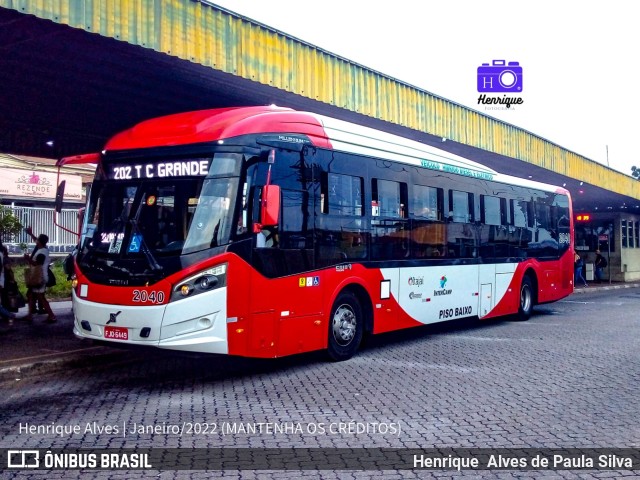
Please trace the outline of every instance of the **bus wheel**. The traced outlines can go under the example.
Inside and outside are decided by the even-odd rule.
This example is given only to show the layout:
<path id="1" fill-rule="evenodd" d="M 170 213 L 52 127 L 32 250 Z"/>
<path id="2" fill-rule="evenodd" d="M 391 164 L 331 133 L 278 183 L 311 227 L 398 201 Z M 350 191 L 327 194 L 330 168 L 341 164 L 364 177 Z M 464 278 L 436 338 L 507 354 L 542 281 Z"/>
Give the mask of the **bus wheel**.
<path id="1" fill-rule="evenodd" d="M 534 301 L 533 288 L 533 284 L 529 276 L 524 276 L 520 289 L 520 293 L 519 308 L 518 312 L 517 319 L 521 321 L 525 321 L 529 319 L 532 313 Z"/>
<path id="2" fill-rule="evenodd" d="M 356 297 L 350 293 L 341 293 L 337 298 L 332 307 L 329 325 L 329 331 L 328 354 L 331 359 L 335 361 L 342 361 L 351 358 L 356 352 L 362 339 L 363 333 L 363 318 L 362 309 Z"/>

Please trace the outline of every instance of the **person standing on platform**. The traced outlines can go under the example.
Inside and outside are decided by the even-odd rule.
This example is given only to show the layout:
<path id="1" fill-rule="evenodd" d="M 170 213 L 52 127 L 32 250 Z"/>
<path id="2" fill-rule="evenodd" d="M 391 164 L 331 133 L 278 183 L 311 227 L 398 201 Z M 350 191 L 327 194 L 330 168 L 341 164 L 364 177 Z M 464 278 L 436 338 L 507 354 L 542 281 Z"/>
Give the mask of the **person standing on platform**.
<path id="1" fill-rule="evenodd" d="M 2 296 L 2 291 L 5 287 L 6 280 L 5 269 L 5 262 L 8 257 L 6 253 L 6 248 L 0 240 L 0 296 Z M 5 306 L 0 303 L 0 316 L 8 320 L 9 326 L 13 326 L 13 320 L 15 319 L 16 315 L 8 310 Z"/>
<path id="2" fill-rule="evenodd" d="M 602 283 L 604 276 L 604 270 L 608 264 L 606 259 L 601 254 L 600 250 L 596 250 L 595 267 L 595 275 L 597 283 Z"/>
<path id="3" fill-rule="evenodd" d="M 43 272 L 43 282 L 42 286 L 34 287 L 29 288 L 28 297 L 29 313 L 23 319 L 31 322 L 34 314 L 38 313 L 36 309 L 36 299 L 42 309 L 43 308 L 47 314 L 46 323 L 55 323 L 57 319 L 51 308 L 49 303 L 45 296 L 46 286 L 48 279 L 48 273 L 50 262 L 50 257 L 47 245 L 49 239 L 47 235 L 41 233 L 37 238 L 33 233 L 31 227 L 27 227 L 25 230 L 36 242 L 36 248 L 32 255 L 24 254 L 30 265 L 41 265 Z"/>

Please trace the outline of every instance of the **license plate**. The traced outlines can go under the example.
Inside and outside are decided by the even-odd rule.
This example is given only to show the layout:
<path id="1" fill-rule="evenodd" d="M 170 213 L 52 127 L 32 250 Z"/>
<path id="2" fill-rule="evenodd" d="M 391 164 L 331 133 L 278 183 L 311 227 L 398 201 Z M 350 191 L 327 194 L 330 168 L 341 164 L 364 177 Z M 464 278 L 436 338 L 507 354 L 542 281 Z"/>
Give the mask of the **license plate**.
<path id="1" fill-rule="evenodd" d="M 128 329 L 123 327 L 119 327 L 105 326 L 104 331 L 104 338 L 109 339 L 128 340 Z"/>

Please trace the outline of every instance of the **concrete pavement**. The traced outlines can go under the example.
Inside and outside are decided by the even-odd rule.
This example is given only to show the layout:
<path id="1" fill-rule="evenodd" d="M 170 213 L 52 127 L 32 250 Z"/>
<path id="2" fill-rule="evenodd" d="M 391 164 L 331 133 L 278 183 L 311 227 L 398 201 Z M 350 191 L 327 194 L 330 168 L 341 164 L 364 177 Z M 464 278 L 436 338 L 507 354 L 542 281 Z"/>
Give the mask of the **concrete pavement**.
<path id="1" fill-rule="evenodd" d="M 98 347 L 91 342 L 78 339 L 72 334 L 73 324 L 73 318 L 70 300 L 60 302 L 51 302 L 51 306 L 58 319 L 56 323 L 51 324 L 45 323 L 46 315 L 35 315 L 32 322 L 16 319 L 11 327 L 6 320 L 0 321 L 0 382 L 15 381 L 30 375 L 81 366 L 91 358 L 100 355 L 109 355 L 119 351 L 108 347 Z M 17 312 L 17 317 L 26 315 L 27 311 L 26 307 Z"/>

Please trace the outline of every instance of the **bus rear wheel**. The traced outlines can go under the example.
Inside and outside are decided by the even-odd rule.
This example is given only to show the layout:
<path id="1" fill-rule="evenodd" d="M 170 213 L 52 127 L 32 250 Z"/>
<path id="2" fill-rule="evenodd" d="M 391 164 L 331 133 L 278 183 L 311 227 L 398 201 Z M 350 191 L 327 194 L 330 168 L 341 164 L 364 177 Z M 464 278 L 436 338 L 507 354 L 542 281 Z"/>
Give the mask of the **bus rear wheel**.
<path id="1" fill-rule="evenodd" d="M 534 302 L 534 297 L 533 282 L 529 276 L 525 276 L 520 287 L 519 306 L 518 312 L 517 319 L 521 321 L 525 321 L 529 319 L 532 313 Z"/>
<path id="2" fill-rule="evenodd" d="M 334 361 L 343 361 L 352 357 L 356 352 L 361 342 L 363 334 L 363 317 L 362 308 L 357 298 L 351 293 L 343 292 L 336 299 L 332 307 L 329 322 L 328 355 Z"/>

